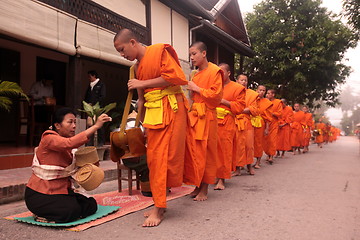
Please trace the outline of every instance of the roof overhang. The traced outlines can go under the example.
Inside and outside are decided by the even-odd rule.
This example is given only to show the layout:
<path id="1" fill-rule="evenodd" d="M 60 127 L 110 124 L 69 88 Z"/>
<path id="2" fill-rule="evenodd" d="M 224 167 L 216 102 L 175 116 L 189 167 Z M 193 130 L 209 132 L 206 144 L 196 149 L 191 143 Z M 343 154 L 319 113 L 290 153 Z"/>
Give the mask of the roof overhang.
<path id="1" fill-rule="evenodd" d="M 204 34 L 225 47 L 233 51 L 249 57 L 254 57 L 256 53 L 252 50 L 250 46 L 236 39 L 209 21 L 204 19 L 200 20 L 201 25 L 203 26 L 197 30 L 200 31 Z"/>

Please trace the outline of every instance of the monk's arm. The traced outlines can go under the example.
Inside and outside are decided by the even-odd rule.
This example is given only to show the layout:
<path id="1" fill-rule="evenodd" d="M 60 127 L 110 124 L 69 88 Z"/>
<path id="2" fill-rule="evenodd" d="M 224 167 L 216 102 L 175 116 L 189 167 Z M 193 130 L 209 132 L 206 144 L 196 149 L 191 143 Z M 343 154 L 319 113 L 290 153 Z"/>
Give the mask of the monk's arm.
<path id="1" fill-rule="evenodd" d="M 243 89 L 239 89 L 239 93 L 236 94 L 237 96 L 235 101 L 231 101 L 229 106 L 231 110 L 234 114 L 240 114 L 243 110 L 245 107 L 245 92 L 246 94 L 244 87 Z"/>
<path id="2" fill-rule="evenodd" d="M 138 97 L 138 113 L 142 114 L 140 116 L 140 121 L 143 121 L 144 119 L 145 111 L 143 111 L 144 107 L 145 100 L 144 97 L 144 93 L 143 89 L 137 89 L 139 99 Z"/>
<path id="3" fill-rule="evenodd" d="M 157 78 L 145 80 L 145 81 L 140 80 L 136 79 L 130 79 L 128 82 L 128 88 L 129 90 L 134 89 L 140 89 L 151 88 L 169 86 L 171 85 L 171 83 L 167 81 L 162 77 L 157 77 Z"/>

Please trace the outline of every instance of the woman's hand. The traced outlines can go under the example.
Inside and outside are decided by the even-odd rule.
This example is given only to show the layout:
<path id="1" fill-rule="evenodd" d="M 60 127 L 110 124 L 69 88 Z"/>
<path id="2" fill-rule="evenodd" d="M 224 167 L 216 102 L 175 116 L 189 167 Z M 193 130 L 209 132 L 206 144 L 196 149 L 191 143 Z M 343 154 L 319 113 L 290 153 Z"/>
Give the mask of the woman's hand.
<path id="1" fill-rule="evenodd" d="M 95 126 L 99 129 L 102 127 L 105 122 L 113 121 L 111 120 L 113 119 L 106 114 L 101 114 L 97 119 L 96 124 L 95 122 Z"/>

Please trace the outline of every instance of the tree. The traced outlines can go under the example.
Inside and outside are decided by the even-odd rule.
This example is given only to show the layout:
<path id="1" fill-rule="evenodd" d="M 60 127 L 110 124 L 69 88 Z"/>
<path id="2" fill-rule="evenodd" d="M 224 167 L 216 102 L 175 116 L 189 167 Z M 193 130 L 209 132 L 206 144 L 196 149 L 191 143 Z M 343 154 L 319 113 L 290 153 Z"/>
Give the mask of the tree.
<path id="1" fill-rule="evenodd" d="M 344 12 L 343 15 L 347 18 L 348 22 L 348 23 L 352 29 L 356 38 L 359 40 L 360 30 L 360 1 L 358 0 L 344 0 L 343 3 L 343 8 Z"/>
<path id="2" fill-rule="evenodd" d="M 282 97 L 293 103 L 298 102 L 314 107 L 316 101 L 322 101 L 331 106 L 335 106 L 338 102 L 339 90 L 335 87 L 345 82 L 346 77 L 350 74 L 350 67 L 341 63 L 346 50 L 351 47 L 355 47 L 354 37 L 349 29 L 338 20 L 333 20 L 325 8 L 320 7 L 321 0 L 265 0 L 255 7 L 255 11 L 246 16 L 246 23 L 252 44 L 257 56 L 251 59 L 247 58 L 245 64 L 245 68 L 250 80 L 267 86 L 278 90 L 278 97 Z"/>

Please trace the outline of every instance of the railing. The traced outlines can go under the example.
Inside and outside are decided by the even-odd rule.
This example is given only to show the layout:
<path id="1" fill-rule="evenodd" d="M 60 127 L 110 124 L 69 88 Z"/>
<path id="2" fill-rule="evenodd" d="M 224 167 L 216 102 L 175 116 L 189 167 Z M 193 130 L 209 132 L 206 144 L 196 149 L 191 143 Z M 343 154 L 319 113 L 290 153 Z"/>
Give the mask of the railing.
<path id="1" fill-rule="evenodd" d="M 115 13 L 108 9 L 96 3 L 89 0 L 38 0 L 51 6 L 75 16 L 85 21 L 89 22 L 107 29 L 114 32 L 118 32 L 120 29 L 125 28 L 131 29 L 138 37 L 140 42 L 148 45 L 152 43 L 150 43 L 150 30 L 147 28 L 120 15 Z"/>

